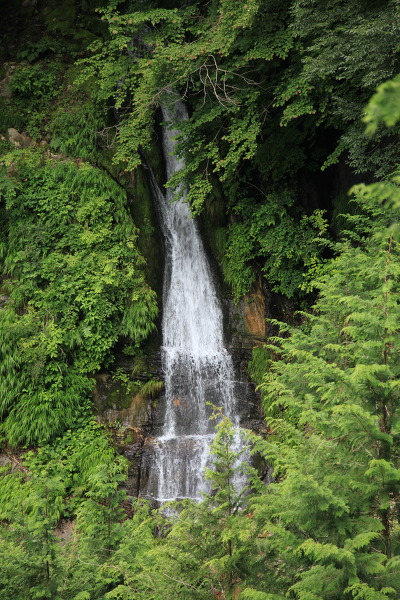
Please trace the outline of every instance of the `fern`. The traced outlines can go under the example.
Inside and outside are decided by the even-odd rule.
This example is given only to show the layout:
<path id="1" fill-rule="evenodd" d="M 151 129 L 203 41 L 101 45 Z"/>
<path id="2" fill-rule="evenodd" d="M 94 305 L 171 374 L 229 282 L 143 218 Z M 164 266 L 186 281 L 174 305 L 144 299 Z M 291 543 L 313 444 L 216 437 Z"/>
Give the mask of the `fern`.
<path id="1" fill-rule="evenodd" d="M 145 383 L 141 386 L 140 391 L 141 395 L 145 398 L 155 398 L 160 394 L 164 387 L 164 382 L 159 380 L 151 379 Z"/>
<path id="2" fill-rule="evenodd" d="M 18 285 L 11 286 L 12 303 L 0 316 L 1 351 L 0 369 L 8 375 L 1 383 L 3 393 L 0 402 L 0 413 L 4 420 L 1 430 L 12 445 L 23 443 L 31 444 L 53 439 L 74 423 L 80 414 L 85 414 L 94 381 L 87 376 L 112 359 L 112 350 L 120 334 L 129 338 L 136 347 L 155 329 L 154 320 L 157 314 L 156 296 L 146 283 L 143 270 L 145 263 L 136 246 L 136 230 L 127 211 L 125 192 L 103 171 L 84 163 L 48 161 L 40 151 L 34 149 L 9 155 L 9 160 L 16 161 L 11 186 L 3 188 L 7 221 L 4 263 L 7 272 Z M 19 390 L 17 402 L 14 395 Z"/>

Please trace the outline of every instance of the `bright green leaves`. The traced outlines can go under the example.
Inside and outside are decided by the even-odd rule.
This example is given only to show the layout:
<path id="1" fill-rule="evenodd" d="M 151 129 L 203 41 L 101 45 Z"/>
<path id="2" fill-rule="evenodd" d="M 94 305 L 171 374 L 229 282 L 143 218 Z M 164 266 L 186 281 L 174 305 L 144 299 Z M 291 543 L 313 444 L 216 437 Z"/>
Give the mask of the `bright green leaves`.
<path id="1" fill-rule="evenodd" d="M 81 79 L 96 78 L 97 86 L 97 97 L 104 102 L 113 97 L 116 108 L 120 110 L 122 119 L 118 128 L 118 145 L 116 149 L 115 161 L 123 160 L 131 170 L 141 162 L 139 151 L 141 147 L 148 147 L 151 137 L 154 110 L 169 86 L 177 84 L 176 79 L 185 78 L 176 73 L 176 62 L 184 37 L 185 31 L 182 25 L 186 17 L 190 19 L 192 8 L 179 11 L 175 9 L 158 9 L 121 15 L 111 10 L 104 10 L 103 19 L 109 23 L 110 40 L 103 44 L 97 41 L 91 48 L 93 55 L 89 60 L 85 59 L 85 67 Z M 166 46 L 167 39 L 171 46 Z"/>
<path id="2" fill-rule="evenodd" d="M 357 583 L 350 586 L 344 591 L 352 594 L 352 598 L 355 600 L 387 600 L 396 597 L 393 595 L 397 593 L 395 589 L 390 587 L 386 587 L 379 591 L 371 587 L 365 583 Z"/>
<path id="3" fill-rule="evenodd" d="M 85 399 L 92 388 L 92 383 L 72 365 L 68 365 L 63 347 L 63 329 L 51 319 L 46 323 L 39 311 L 30 308 L 25 314 L 19 316 L 10 308 L 4 308 L 0 314 L 0 337 L 2 341 L 1 368 L 6 375 L 1 381 L 1 392 L 0 413 L 2 420 L 1 431 L 12 446 L 24 442 L 30 444 L 42 442 L 62 433 L 64 429 L 72 425 L 83 412 L 88 409 Z M 48 308 L 46 312 L 49 318 Z"/>
<path id="4" fill-rule="evenodd" d="M 349 154 L 348 161 L 357 172 L 389 173 L 395 164 L 398 147 L 396 138 L 388 132 L 379 131 L 379 140 L 386 139 L 384 152 L 365 138 L 359 121 L 365 104 L 376 86 L 396 74 L 400 69 L 396 32 L 400 17 L 397 2 L 387 2 L 384 9 L 378 4 L 365 5 L 357 0 L 350 2 L 336 1 L 327 12 L 325 2 L 312 2 L 307 0 L 291 2 L 289 28 L 294 37 L 293 60 L 281 77 L 276 96 L 276 106 L 285 106 L 281 123 L 286 124 L 289 120 L 306 115 L 315 115 L 315 123 L 335 128 L 338 133 L 338 146 L 329 159 L 329 165 L 346 149 Z M 381 101 L 377 95 L 368 113 L 368 122 L 373 114 L 379 115 Z M 386 88 L 385 98 L 394 92 L 395 84 Z"/>
<path id="5" fill-rule="evenodd" d="M 95 159 L 96 155 L 96 144 L 102 132 L 104 141 L 106 146 L 110 145 L 115 136 L 115 132 L 114 128 L 105 128 L 105 109 L 92 102 L 83 102 L 75 97 L 73 102 L 69 101 L 68 106 L 62 105 L 57 108 L 48 127 L 49 132 L 51 136 L 50 145 L 53 150 L 69 156 L 76 157 L 86 160 Z"/>
<path id="6" fill-rule="evenodd" d="M 56 63 L 49 65 L 38 64 L 34 65 L 27 65 L 21 66 L 15 70 L 10 85 L 11 91 L 18 96 L 26 98 L 37 100 L 41 98 L 49 100 L 57 93 L 57 88 L 56 84 L 60 69 L 60 65 Z"/>
<path id="7" fill-rule="evenodd" d="M 292 20 L 290 26 L 294 35 L 301 43 L 300 51 L 303 79 L 309 78 L 311 83 L 325 79 L 326 83 L 346 81 L 353 79 L 354 84 L 369 90 L 381 80 L 386 78 L 393 67 L 395 60 L 395 29 L 399 16 L 397 2 L 388 2 L 387 12 L 372 4 L 367 7 L 357 0 L 350 2 L 336 2 L 327 13 L 323 2 L 294 1 L 291 8 Z M 372 65 L 365 52 L 367 46 L 377 59 Z"/>
<path id="8" fill-rule="evenodd" d="M 400 74 L 393 79 L 382 84 L 377 88 L 377 92 L 371 98 L 367 107 L 363 121 L 367 124 L 366 131 L 367 134 L 375 133 L 379 124 L 383 123 L 387 126 L 394 126 L 400 119 Z"/>
<path id="9" fill-rule="evenodd" d="M 241 598 L 244 600 L 285 600 L 286 597 L 282 596 L 283 595 L 272 594 L 254 590 L 247 587 L 241 594 Z"/>
<path id="10" fill-rule="evenodd" d="M 0 580 L 0 598 L 51 598 L 55 599 L 88 598 L 99 599 L 124 582 L 128 586 L 133 585 L 143 555 L 153 544 L 152 525 L 149 521 L 147 507 L 139 502 L 130 505 L 132 513 L 128 519 L 122 507 L 127 495 L 120 485 L 126 476 L 127 463 L 111 448 L 103 427 L 93 420 L 86 420 L 54 443 L 24 456 L 17 469 L 2 474 L 0 484 L 0 554 L 2 561 Z"/>
<path id="11" fill-rule="evenodd" d="M 221 180 L 223 181 L 233 176 L 238 164 L 243 160 L 249 160 L 255 156 L 257 148 L 258 137 L 260 133 L 261 125 L 260 121 L 255 113 L 245 114 L 241 114 L 237 117 L 233 116 L 229 127 L 222 139 L 228 143 L 229 151 L 226 155 L 217 162 L 215 170 L 217 171 L 222 170 Z"/>
<path id="12" fill-rule="evenodd" d="M 121 188 L 103 172 L 86 164 L 76 165 L 70 162 L 41 162 L 41 154 L 26 152 L 27 161 L 18 153 L 9 157 L 10 162 L 14 161 L 12 174 L 13 190 L 5 189 L 8 226 L 4 260 L 6 272 L 15 284 L 11 286 L 12 303 L 0 313 L 5 326 L 0 329 L 6 350 L 12 342 L 15 366 L 9 370 L 2 399 L 3 426 L 11 443 L 43 441 L 59 434 L 74 421 L 83 408 L 92 384 L 85 374 L 95 371 L 112 356 L 112 349 L 119 336 L 126 335 L 137 345 L 152 331 L 157 309 L 154 295 L 145 282 L 143 269 L 144 261 L 136 247 L 136 230 L 125 208 L 126 197 Z M 13 326 L 6 329 L 5 324 L 10 319 Z M 10 362 L 4 351 L 3 360 Z M 11 397 L 19 389 L 19 396 Z M 34 168 L 28 163 L 33 160 Z"/>
<path id="13" fill-rule="evenodd" d="M 119 112 L 114 160 L 124 162 L 131 170 L 141 162 L 141 148 L 148 149 L 153 132 L 155 112 L 160 103 L 171 103 L 174 97 L 183 97 L 188 104 L 190 117 L 186 122 L 173 124 L 183 133 L 178 139 L 177 154 L 185 158 L 185 165 L 166 185 L 175 189 L 185 186 L 189 203 L 195 215 L 199 214 L 218 185 L 229 205 L 228 210 L 240 214 L 241 195 L 252 185 L 258 198 L 249 198 L 249 203 L 265 203 L 257 192 L 268 189 L 271 199 L 265 201 L 268 211 L 274 202 L 275 184 L 298 172 L 305 163 L 304 145 L 308 143 L 308 131 L 293 127 L 297 137 L 294 145 L 290 134 L 282 143 L 278 123 L 281 116 L 274 107 L 284 105 L 292 98 L 305 105 L 301 110 L 291 104 L 286 110 L 304 114 L 313 114 L 312 84 L 299 73 L 293 74 L 290 64 L 297 65 L 296 59 L 288 61 L 288 77 L 281 61 L 299 50 L 294 44 L 295 33 L 289 22 L 296 17 L 288 2 L 250 0 L 244 3 L 216 0 L 209 3 L 197 2 L 185 7 L 157 8 L 135 5 L 136 12 L 122 14 L 112 7 L 102 13 L 109 26 L 110 40 L 92 45 L 92 57 L 84 59 L 83 79 L 95 81 L 98 101 L 112 100 Z M 265 274 L 274 288 L 291 297 L 302 288 L 308 292 L 313 286 L 303 278 L 303 271 L 309 271 L 313 277 L 318 270 L 320 249 L 315 242 L 324 233 L 325 225 L 321 210 L 311 213 L 299 207 L 270 225 L 264 226 L 263 215 L 256 213 L 232 227 L 228 246 L 226 278 L 232 285 L 236 299 L 248 290 L 254 277 L 254 264 L 260 257 Z"/>
<path id="14" fill-rule="evenodd" d="M 26 465 L 19 471 L 2 475 L 0 490 L 1 517 L 0 536 L 0 554 L 2 561 L 0 588 L 2 597 L 31 598 L 45 598 L 56 597 L 56 574 L 60 566 L 60 548 L 54 532 L 62 514 L 66 489 L 62 471 L 59 474 L 52 472 L 52 465 L 42 466 L 41 470 L 30 472 L 28 478 Z"/>
<path id="15" fill-rule="evenodd" d="M 290 103 L 284 110 L 282 115 L 281 124 L 286 126 L 291 120 L 305 115 L 314 114 L 316 111 L 312 100 L 310 96 L 310 92 L 313 88 L 310 82 L 299 77 L 300 78 L 291 78 L 288 84 L 275 101 L 275 106 L 285 106 L 289 99 L 291 99 Z"/>
<path id="16" fill-rule="evenodd" d="M 219 17 L 213 33 L 214 40 L 216 35 L 220 38 L 219 42 L 221 45 L 219 52 L 226 55 L 231 51 L 236 41 L 237 35 L 237 31 L 241 29 L 247 29 L 251 27 L 260 10 L 260 0 L 247 0 L 243 3 L 233 3 L 229 0 L 221 0 L 218 9 Z"/>

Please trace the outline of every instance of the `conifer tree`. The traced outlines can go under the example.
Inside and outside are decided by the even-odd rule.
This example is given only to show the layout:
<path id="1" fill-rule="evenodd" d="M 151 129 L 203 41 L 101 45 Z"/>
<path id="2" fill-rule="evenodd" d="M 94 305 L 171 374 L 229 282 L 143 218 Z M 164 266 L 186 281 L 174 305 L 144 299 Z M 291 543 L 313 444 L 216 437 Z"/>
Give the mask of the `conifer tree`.
<path id="1" fill-rule="evenodd" d="M 399 515 L 400 471 L 398 438 L 400 413 L 399 400 L 400 304 L 399 300 L 400 250 L 393 222 L 400 215 L 381 206 L 375 186 L 360 186 L 354 190 L 361 209 L 359 216 L 353 217 L 351 238 L 356 239 L 356 246 L 348 239 L 340 245 L 340 254 L 330 264 L 320 285 L 320 296 L 311 315 L 305 314 L 302 327 L 290 330 L 290 337 L 276 339 L 269 349 L 282 357 L 271 365 L 262 387 L 271 434 L 266 444 L 266 457 L 275 468 L 275 481 L 255 503 L 255 511 L 265 535 L 266 552 L 282 561 L 279 569 L 296 577 L 298 581 L 289 586 L 288 594 L 300 600 L 339 600 L 355 598 L 359 600 L 383 600 L 400 594 Z M 386 196 L 393 190 L 391 184 L 386 184 Z"/>
<path id="2" fill-rule="evenodd" d="M 62 568 L 60 557 L 60 546 L 54 532 L 64 505 L 63 498 L 65 487 L 60 476 L 52 476 L 50 467 L 32 475 L 26 481 L 23 472 L 4 474 L 0 494 L 0 598 L 5 600 L 11 598 L 18 600 L 44 600 L 48 598 L 59 600 L 58 586 Z"/>
<path id="3" fill-rule="evenodd" d="M 254 521 L 247 512 L 246 508 L 249 485 L 241 477 L 249 468 L 238 460 L 243 452 L 235 449 L 235 431 L 228 419 L 223 418 L 217 426 L 217 431 L 212 450 L 214 458 L 213 466 L 206 470 L 206 478 L 210 483 L 211 489 L 200 503 L 187 500 L 171 507 L 174 511 L 170 517 L 171 529 L 163 542 L 149 556 L 149 565 L 144 574 L 150 589 L 156 590 L 155 598 L 162 600 L 194 599 L 208 599 L 212 598 L 223 600 L 238 598 L 243 586 L 243 581 L 247 579 L 258 557 L 253 555 L 254 541 L 256 530 Z"/>
<path id="4" fill-rule="evenodd" d="M 126 494 L 121 490 L 108 488 L 107 496 L 90 500 L 88 504 L 82 506 L 79 512 L 73 539 L 64 549 L 64 556 L 68 566 L 65 572 L 62 590 L 62 598 L 66 600 L 72 598 L 79 600 L 101 600 L 105 599 L 136 600 L 149 597 L 140 593 L 143 588 L 148 594 L 148 587 L 141 576 L 146 560 L 146 556 L 155 543 L 153 535 L 154 520 L 150 518 L 148 503 L 138 500 L 134 502 L 132 508 L 133 514 L 130 518 L 122 511 L 121 502 Z"/>

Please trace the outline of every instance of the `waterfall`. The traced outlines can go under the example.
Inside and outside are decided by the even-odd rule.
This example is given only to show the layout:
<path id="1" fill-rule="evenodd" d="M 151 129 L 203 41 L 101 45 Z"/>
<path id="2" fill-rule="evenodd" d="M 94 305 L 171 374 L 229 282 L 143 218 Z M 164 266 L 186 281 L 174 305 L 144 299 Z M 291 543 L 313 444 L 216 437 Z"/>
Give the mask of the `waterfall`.
<path id="1" fill-rule="evenodd" d="M 163 502 L 178 498 L 189 498 L 200 499 L 202 491 L 207 491 L 207 484 L 202 477 L 204 469 L 210 462 L 210 450 L 215 422 L 208 421 L 212 411 L 207 402 L 220 406 L 225 414 L 237 425 L 235 418 L 234 373 L 231 357 L 223 343 L 222 311 L 196 222 L 191 216 L 184 189 L 180 201 L 171 201 L 176 191 L 169 189 L 164 195 L 153 180 L 153 186 L 161 217 L 161 225 L 166 243 L 166 269 L 164 281 L 162 331 L 163 335 L 162 360 L 165 382 L 165 409 L 164 424 L 159 436 L 153 439 L 150 452 L 144 455 L 142 470 L 146 472 L 145 482 L 141 490 L 142 495 Z M 163 130 L 163 145 L 168 179 L 177 171 L 184 167 L 183 160 L 175 157 L 175 138 L 180 132 L 166 125 Z M 172 111 L 163 106 L 162 111 L 165 124 L 187 119 L 187 112 L 183 102 L 177 101 Z"/>

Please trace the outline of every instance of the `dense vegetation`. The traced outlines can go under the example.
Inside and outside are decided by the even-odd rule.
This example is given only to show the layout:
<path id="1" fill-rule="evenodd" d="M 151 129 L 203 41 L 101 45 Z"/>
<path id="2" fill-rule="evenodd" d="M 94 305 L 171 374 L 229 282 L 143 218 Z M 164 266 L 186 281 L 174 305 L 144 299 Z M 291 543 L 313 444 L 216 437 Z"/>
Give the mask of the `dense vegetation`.
<path id="1" fill-rule="evenodd" d="M 0 598 L 70 600 L 228 599 L 259 600 L 386 600 L 400 597 L 399 229 L 400 193 L 398 185 L 400 98 L 398 38 L 399 1 L 329 0 L 223 0 L 176 2 L 97 0 L 30 1 L 4 6 L 1 35 L 3 45 L 0 91 L 0 287 L 0 433 L 3 452 L 13 458 L 3 469 L 0 488 Z M 207 472 L 213 491 L 200 503 L 182 502 L 161 513 L 128 496 L 122 487 L 128 464 L 114 450 L 111 433 L 93 417 L 93 374 L 111 365 L 117 350 L 143 359 L 143 345 L 156 327 L 157 297 L 149 285 L 156 269 L 148 217 L 134 222 L 132 215 L 145 215 L 145 189 L 141 167 L 145 156 L 162 179 L 155 147 L 159 124 L 158 105 L 185 97 L 191 118 L 181 124 L 180 150 L 187 165 L 167 186 L 186 181 L 193 212 L 203 218 L 226 285 L 237 300 L 263 278 L 265 286 L 302 308 L 287 324 L 273 321 L 277 334 L 255 350 L 249 368 L 262 393 L 268 433 L 265 438 L 246 432 L 250 447 L 273 467 L 273 481 L 265 486 L 250 467 L 246 489 L 235 490 L 231 478 L 239 466 L 232 448 L 232 426 L 220 418 L 214 445 L 215 467 Z"/>

